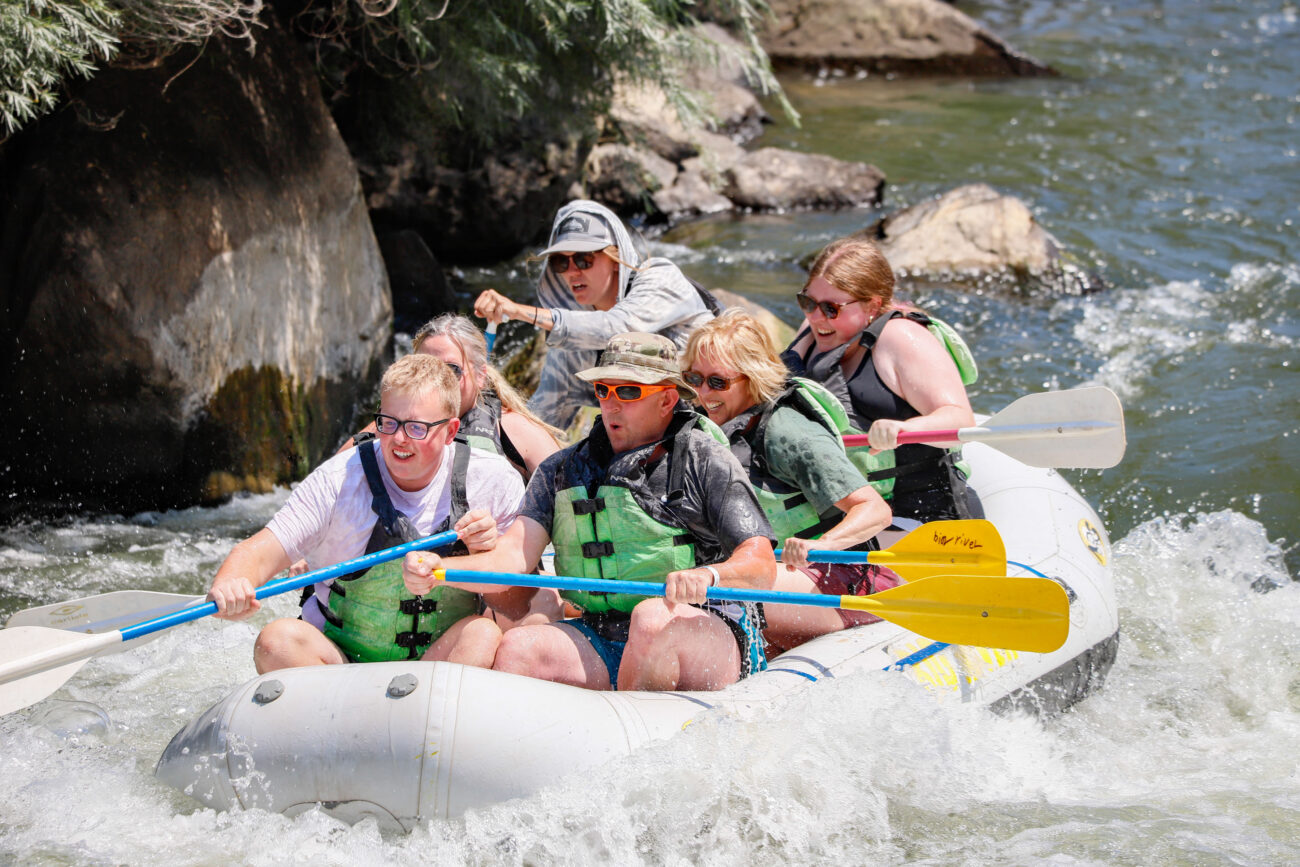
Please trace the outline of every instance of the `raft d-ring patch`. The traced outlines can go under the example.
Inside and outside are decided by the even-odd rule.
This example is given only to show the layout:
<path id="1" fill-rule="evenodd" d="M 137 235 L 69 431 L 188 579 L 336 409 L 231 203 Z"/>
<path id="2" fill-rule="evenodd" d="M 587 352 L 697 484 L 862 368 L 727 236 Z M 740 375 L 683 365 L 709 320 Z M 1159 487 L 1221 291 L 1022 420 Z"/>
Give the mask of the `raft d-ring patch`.
<path id="1" fill-rule="evenodd" d="M 1107 555 L 1106 546 L 1101 533 L 1095 525 L 1087 518 L 1082 518 L 1078 523 L 1078 532 L 1085 546 L 1094 556 L 1102 567 L 1107 565 Z"/>

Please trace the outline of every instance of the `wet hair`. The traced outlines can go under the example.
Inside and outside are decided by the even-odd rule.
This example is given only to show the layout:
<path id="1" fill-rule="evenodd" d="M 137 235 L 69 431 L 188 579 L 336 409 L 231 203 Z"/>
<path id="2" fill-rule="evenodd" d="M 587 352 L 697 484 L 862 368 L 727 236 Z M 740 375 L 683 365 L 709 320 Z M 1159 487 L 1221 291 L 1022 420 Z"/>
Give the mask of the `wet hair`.
<path id="1" fill-rule="evenodd" d="M 450 368 L 440 360 L 426 355 L 408 355 L 398 360 L 384 372 L 380 386 L 381 396 L 396 393 L 407 395 L 432 395 L 439 398 L 448 417 L 459 417 L 460 397 L 459 383 Z"/>
<path id="2" fill-rule="evenodd" d="M 875 244 L 868 239 L 850 236 L 835 241 L 825 247 L 815 259 L 803 288 L 807 290 L 810 284 L 819 277 L 835 288 L 865 302 L 880 299 L 882 311 L 894 306 L 895 276 L 885 256 Z"/>
<path id="3" fill-rule="evenodd" d="M 753 404 L 763 403 L 775 397 L 784 387 L 789 373 L 779 356 L 771 335 L 754 317 L 738 308 L 730 308 L 697 329 L 691 334 L 682 358 L 682 368 L 687 371 L 701 355 L 706 355 L 719 364 L 732 367 L 739 373 L 747 376 L 747 388 Z"/>
<path id="4" fill-rule="evenodd" d="M 528 409 L 524 399 L 496 368 L 488 363 L 486 340 L 481 330 L 468 317 L 447 313 L 436 317 L 418 330 L 413 340 L 412 352 L 417 353 L 425 340 L 437 336 L 445 337 L 457 345 L 469 369 L 466 374 L 474 373 L 478 382 L 485 382 L 500 401 L 504 410 L 521 414 L 547 431 L 559 444 L 564 438 L 563 432 L 543 421 Z"/>

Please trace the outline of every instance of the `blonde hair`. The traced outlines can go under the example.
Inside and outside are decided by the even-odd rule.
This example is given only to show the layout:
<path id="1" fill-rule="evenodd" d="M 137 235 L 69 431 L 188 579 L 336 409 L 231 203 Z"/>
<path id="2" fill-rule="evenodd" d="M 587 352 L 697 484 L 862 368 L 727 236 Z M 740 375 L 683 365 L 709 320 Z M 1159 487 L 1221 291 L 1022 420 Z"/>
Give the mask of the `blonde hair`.
<path id="1" fill-rule="evenodd" d="M 707 355 L 721 365 L 733 367 L 737 372 L 746 376 L 749 395 L 753 404 L 765 403 L 783 391 L 789 373 L 779 356 L 771 335 L 755 318 L 738 308 L 729 308 L 720 315 L 703 325 L 692 333 L 683 354 L 682 363 L 683 370 L 688 370 L 701 355 Z"/>
<path id="2" fill-rule="evenodd" d="M 894 307 L 895 276 L 885 256 L 875 244 L 868 239 L 850 236 L 835 241 L 825 247 L 815 259 L 803 288 L 807 290 L 812 281 L 819 277 L 835 288 L 865 302 L 880 299 L 882 311 Z"/>
<path id="3" fill-rule="evenodd" d="M 564 435 L 562 431 L 543 421 L 528 409 L 524 399 L 496 368 L 489 364 L 485 337 L 479 328 L 465 316 L 447 313 L 434 318 L 419 329 L 414 337 L 412 352 L 417 353 L 425 340 L 435 336 L 445 337 L 457 345 L 469 369 L 466 374 L 476 376 L 476 381 L 486 381 L 488 387 L 499 399 L 504 410 L 520 414 L 539 426 L 560 443 Z"/>
<path id="4" fill-rule="evenodd" d="M 459 417 L 460 397 L 459 383 L 451 370 L 444 362 L 427 355 L 408 355 L 398 360 L 385 371 L 380 384 L 381 397 L 393 393 L 408 395 L 433 395 L 440 399 L 448 417 Z"/>

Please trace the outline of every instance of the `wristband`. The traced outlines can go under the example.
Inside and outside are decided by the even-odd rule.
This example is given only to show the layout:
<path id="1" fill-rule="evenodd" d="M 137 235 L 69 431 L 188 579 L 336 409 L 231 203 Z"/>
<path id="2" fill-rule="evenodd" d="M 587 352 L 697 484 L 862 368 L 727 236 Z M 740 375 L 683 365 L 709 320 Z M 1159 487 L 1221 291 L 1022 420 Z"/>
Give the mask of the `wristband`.
<path id="1" fill-rule="evenodd" d="M 707 565 L 702 568 L 708 571 L 711 575 L 710 587 L 717 587 L 720 583 L 720 575 L 717 569 L 711 565 Z"/>

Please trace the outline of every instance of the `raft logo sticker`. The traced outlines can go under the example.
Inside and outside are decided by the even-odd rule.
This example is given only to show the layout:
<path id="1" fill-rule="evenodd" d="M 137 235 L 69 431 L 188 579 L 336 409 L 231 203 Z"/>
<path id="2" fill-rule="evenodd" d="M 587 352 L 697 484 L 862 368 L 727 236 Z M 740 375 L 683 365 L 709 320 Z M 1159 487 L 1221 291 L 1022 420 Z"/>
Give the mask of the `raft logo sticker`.
<path id="1" fill-rule="evenodd" d="M 1078 531 L 1084 544 L 1102 566 L 1107 565 L 1106 545 L 1098 528 L 1088 519 L 1084 518 L 1078 522 Z"/>

